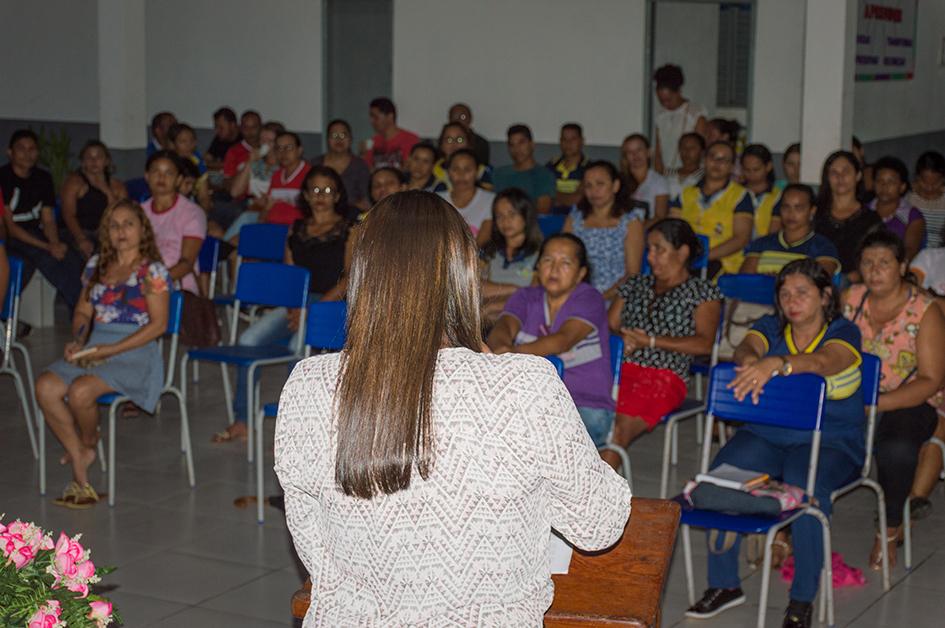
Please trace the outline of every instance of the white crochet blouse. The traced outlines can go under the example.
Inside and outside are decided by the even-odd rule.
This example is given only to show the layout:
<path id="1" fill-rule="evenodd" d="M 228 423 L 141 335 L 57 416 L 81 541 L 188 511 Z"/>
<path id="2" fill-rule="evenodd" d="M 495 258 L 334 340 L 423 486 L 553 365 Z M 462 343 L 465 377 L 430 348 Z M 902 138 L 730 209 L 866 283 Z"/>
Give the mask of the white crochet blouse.
<path id="1" fill-rule="evenodd" d="M 631 494 L 626 482 L 601 460 L 563 383 L 545 358 L 517 354 L 493 355 L 454 348 L 440 350 L 435 376 L 433 413 L 436 460 L 431 476 L 424 481 L 415 469 L 409 489 L 367 500 L 345 496 L 334 484 L 334 466 L 337 435 L 332 407 L 341 354 L 322 355 L 299 362 L 282 392 L 275 438 L 275 469 L 285 493 L 286 518 L 296 549 L 312 578 L 312 602 L 303 626 L 539 626 L 553 596 L 547 553 L 551 526 L 582 550 L 600 550 L 619 540 L 630 512 Z"/>

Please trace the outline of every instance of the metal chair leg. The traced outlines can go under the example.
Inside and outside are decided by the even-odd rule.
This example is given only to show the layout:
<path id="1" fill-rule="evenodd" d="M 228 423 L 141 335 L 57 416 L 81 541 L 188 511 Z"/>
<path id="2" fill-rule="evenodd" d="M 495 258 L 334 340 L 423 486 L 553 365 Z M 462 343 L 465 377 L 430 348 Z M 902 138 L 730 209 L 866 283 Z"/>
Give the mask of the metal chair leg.
<path id="1" fill-rule="evenodd" d="M 666 424 L 664 432 L 663 447 L 663 453 L 661 467 L 660 498 L 666 500 L 668 493 L 668 479 L 672 445 L 672 436 L 675 420 L 669 419 Z"/>
<path id="2" fill-rule="evenodd" d="M 694 605 L 696 601 L 694 584 L 690 530 L 688 525 L 682 524 L 681 529 L 683 539 L 684 559 L 687 588 L 689 602 L 690 606 Z"/>
<path id="3" fill-rule="evenodd" d="M 227 414 L 228 424 L 231 425 L 235 422 L 235 417 L 232 400 L 233 396 L 229 373 L 227 365 L 221 363 L 220 365 L 225 404 Z"/>
<path id="4" fill-rule="evenodd" d="M 264 458 L 263 452 L 264 414 L 261 409 L 258 413 L 254 412 L 251 418 L 256 424 L 250 428 L 256 430 L 256 485 L 257 507 L 257 521 L 260 525 L 264 523 Z"/>
<path id="5" fill-rule="evenodd" d="M 187 468 L 189 484 L 192 489 L 195 485 L 195 476 L 192 452 L 192 446 L 189 428 L 189 414 L 183 396 L 179 390 L 170 386 L 164 393 L 173 395 L 177 400 L 179 404 L 181 427 L 181 444 L 182 452 L 185 456 Z"/>
<path id="6" fill-rule="evenodd" d="M 774 538 L 780 528 L 776 527 L 772 527 L 766 534 L 763 558 L 761 590 L 760 593 L 759 608 L 757 624 L 758 628 L 764 628 L 764 623 L 766 612 L 766 608 L 770 582 L 771 560 L 772 560 L 771 551 Z"/>
<path id="7" fill-rule="evenodd" d="M 116 418 L 119 402 L 113 402 L 110 406 L 108 420 L 109 424 L 108 455 L 108 506 L 113 507 L 115 503 L 115 495 L 116 489 L 115 484 L 116 466 L 115 462 L 116 444 Z"/>
<path id="8" fill-rule="evenodd" d="M 904 563 L 906 571 L 910 571 L 912 566 L 912 545 L 911 522 L 911 516 L 909 500 L 907 499 L 903 508 L 903 517 L 904 551 Z M 883 542 L 884 547 L 887 544 Z"/>
<path id="9" fill-rule="evenodd" d="M 33 405 L 30 396 L 27 395 L 21 374 L 13 368 L 5 368 L 0 370 L 0 374 L 7 374 L 11 376 L 14 381 L 16 392 L 21 404 L 27 428 L 28 435 L 34 459 L 39 459 L 39 449 L 33 423 Z"/>

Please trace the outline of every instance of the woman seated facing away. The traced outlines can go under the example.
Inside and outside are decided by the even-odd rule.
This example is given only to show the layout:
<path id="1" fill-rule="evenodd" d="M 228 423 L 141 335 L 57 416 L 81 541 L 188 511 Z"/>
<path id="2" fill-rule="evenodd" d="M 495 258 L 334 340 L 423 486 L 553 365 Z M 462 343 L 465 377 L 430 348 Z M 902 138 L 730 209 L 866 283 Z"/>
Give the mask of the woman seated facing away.
<path id="1" fill-rule="evenodd" d="M 882 218 L 884 226 L 903 240 L 905 247 L 906 260 L 911 261 L 923 246 L 926 235 L 926 225 L 922 212 L 907 201 L 907 194 L 909 187 L 909 173 L 905 164 L 896 157 L 887 156 L 879 159 L 873 165 L 874 188 L 875 198 L 869 202 L 868 207 L 873 210 Z"/>
<path id="2" fill-rule="evenodd" d="M 593 441 L 599 448 L 605 444 L 613 421 L 612 381 L 605 305 L 600 293 L 587 283 L 590 272 L 586 250 L 582 242 L 571 234 L 556 234 L 545 240 L 540 249 L 537 268 L 538 285 L 522 288 L 510 297 L 503 312 L 487 340 L 489 347 L 497 354 L 512 352 L 546 356 L 557 355 L 564 363 L 564 382 Z"/>
<path id="3" fill-rule="evenodd" d="M 694 356 L 711 353 L 721 309 L 721 294 L 715 285 L 690 273 L 691 264 L 701 255 L 702 245 L 689 225 L 684 220 L 669 218 L 655 223 L 647 233 L 648 258 L 653 274 L 632 276 L 620 287 L 608 313 L 610 329 L 624 339 L 624 349 L 612 442 L 624 448 L 643 433 L 652 430 L 664 415 L 676 409 L 686 397 L 690 366 Z M 620 461 L 615 452 L 607 451 L 602 454 L 605 460 L 616 467 Z"/>
<path id="4" fill-rule="evenodd" d="M 288 233 L 284 263 L 305 268 L 310 272 L 309 304 L 327 297 L 336 290 L 344 268 L 346 244 L 348 240 L 349 225 L 344 215 L 344 208 L 348 207 L 346 200 L 346 191 L 340 177 L 331 167 L 314 165 L 303 180 L 300 198 L 300 208 L 304 218 L 295 222 Z M 305 330 L 300 328 L 300 310 L 278 307 L 269 309 L 242 333 L 237 341 L 240 346 L 260 346 L 280 344 L 292 345 Z M 233 402 L 235 422 L 225 430 L 214 434 L 212 442 L 226 442 L 237 438 L 244 441 L 247 437 L 247 418 L 252 410 L 247 407 L 246 368 L 238 367 L 236 379 L 236 391 Z M 258 369 L 255 375 L 258 380 L 260 373 Z"/>
<path id="5" fill-rule="evenodd" d="M 729 385 L 738 400 L 757 400 L 771 378 L 811 372 L 826 378 L 827 389 L 814 497 L 821 511 L 829 517 L 832 507 L 830 494 L 857 476 L 864 460 L 864 410 L 860 382 L 860 330 L 840 315 L 839 300 L 828 273 L 814 260 L 804 258 L 785 265 L 776 280 L 776 315 L 766 316 L 757 323 L 736 350 L 737 376 Z M 745 469 L 762 472 L 793 486 L 806 487 L 812 436 L 811 432 L 754 424 L 741 427 L 715 457 L 712 468 L 726 463 Z M 796 569 L 783 626 L 792 628 L 811 627 L 812 604 L 817 592 L 823 561 L 823 540 L 821 527 L 813 516 L 802 516 L 791 525 Z M 723 534 L 719 534 L 716 544 L 709 543 L 708 588 L 703 597 L 685 613 L 689 618 L 707 618 L 745 602 L 738 573 L 740 536 L 728 547 Z"/>
<path id="6" fill-rule="evenodd" d="M 508 298 L 518 289 L 534 284 L 534 272 L 542 239 L 542 234 L 536 218 L 536 209 L 530 198 L 519 188 L 509 188 L 497 194 L 493 203 L 492 214 L 493 228 L 490 241 L 483 247 L 480 258 L 482 274 L 483 316 L 485 325 L 490 326 L 502 311 Z"/>
<path id="7" fill-rule="evenodd" d="M 817 210 L 814 191 L 809 185 L 794 183 L 787 186 L 781 194 L 780 207 L 780 230 L 752 241 L 746 251 L 744 260 L 738 272 L 742 273 L 775 275 L 789 262 L 799 259 L 810 258 L 816 260 L 831 276 L 840 269 L 837 247 L 826 237 L 814 231 L 814 220 Z"/>
<path id="8" fill-rule="evenodd" d="M 609 301 L 613 299 L 619 286 L 629 277 L 640 273 L 644 245 L 643 222 L 646 217 L 644 210 L 635 207 L 621 183 L 618 171 L 609 161 L 595 161 L 586 165 L 582 186 L 584 198 L 569 212 L 562 231 L 576 235 L 587 247 L 589 262 L 594 271 L 591 283 Z"/>
<path id="9" fill-rule="evenodd" d="M 110 154 L 105 144 L 97 140 L 89 140 L 79 152 L 80 167 L 66 177 L 61 192 L 62 220 L 72 239 L 73 246 L 87 259 L 93 254 L 97 245 L 97 237 L 103 214 L 108 206 L 128 195 L 122 182 L 111 176 L 113 167 Z"/>
<path id="10" fill-rule="evenodd" d="M 343 352 L 311 357 L 297 364 L 282 393 L 275 437 L 275 469 L 285 493 L 286 519 L 296 550 L 314 582 L 304 626 L 403 625 L 539 625 L 554 596 L 547 555 L 552 526 L 581 550 L 607 549 L 621 538 L 631 506 L 628 484 L 600 460 L 568 392 L 547 360 L 535 356 L 483 354 L 480 324 L 478 249 L 463 219 L 435 194 L 411 190 L 388 197 L 368 213 L 357 237 L 350 280 L 347 341 Z"/>
<path id="11" fill-rule="evenodd" d="M 740 158 L 741 172 L 742 181 L 754 208 L 753 237 L 760 237 L 778 232 L 781 223 L 780 214 L 780 204 L 783 190 L 775 185 L 775 179 L 772 154 L 764 144 L 751 144 L 745 148 Z"/>
<path id="12" fill-rule="evenodd" d="M 446 163 L 446 169 L 451 185 L 449 190 L 438 192 L 439 196 L 447 201 L 463 216 L 476 239 L 478 246 L 483 247 L 491 240 L 492 223 L 491 210 L 495 194 L 480 187 L 476 177 L 478 162 L 472 150 L 464 148 L 451 153 Z"/>
<path id="13" fill-rule="evenodd" d="M 67 452 L 61 463 L 72 463 L 73 479 L 55 504 L 75 509 L 90 508 L 100 497 L 89 483 L 87 469 L 95 461 L 99 418 L 98 397 L 109 392 L 118 392 L 146 411 L 153 412 L 163 387 L 163 357 L 156 341 L 167 329 L 170 275 L 161 258 L 150 223 L 140 205 L 123 199 L 105 210 L 99 234 L 100 253 L 90 258 L 83 274 L 83 291 L 72 322 L 73 340 L 66 344 L 63 359 L 51 364 L 35 383 L 37 400 L 48 424 Z M 79 351 L 88 352 L 77 358 Z"/>
<path id="14" fill-rule="evenodd" d="M 938 422 L 936 408 L 942 406 L 945 377 L 945 318 L 930 296 L 905 280 L 906 261 L 903 243 L 895 234 L 883 230 L 870 235 L 864 240 L 860 254 L 859 270 L 864 282 L 850 288 L 844 296 L 844 315 L 856 325 L 862 334 L 864 350 L 878 356 L 883 361 L 878 411 L 882 413 L 875 434 L 875 451 L 878 480 L 885 493 L 889 539 L 877 538 L 870 557 L 871 568 L 880 569 L 881 544 L 886 541 L 891 565 L 895 564 L 896 548 L 901 534 L 903 506 L 909 497 L 920 449 L 933 434 Z"/>

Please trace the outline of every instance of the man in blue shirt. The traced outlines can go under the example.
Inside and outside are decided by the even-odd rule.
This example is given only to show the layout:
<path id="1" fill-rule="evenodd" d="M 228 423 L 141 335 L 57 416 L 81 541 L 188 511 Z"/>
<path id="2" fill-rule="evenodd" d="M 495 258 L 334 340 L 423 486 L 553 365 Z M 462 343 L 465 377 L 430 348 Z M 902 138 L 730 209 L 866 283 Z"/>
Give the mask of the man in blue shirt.
<path id="1" fill-rule="evenodd" d="M 544 214 L 551 211 L 552 198 L 555 194 L 555 179 L 550 170 L 537 164 L 534 158 L 534 145 L 531 130 L 525 124 L 516 124 L 509 127 L 507 132 L 508 150 L 513 163 L 496 169 L 493 178 L 496 193 L 512 187 L 523 189 L 533 200 L 538 212 Z"/>

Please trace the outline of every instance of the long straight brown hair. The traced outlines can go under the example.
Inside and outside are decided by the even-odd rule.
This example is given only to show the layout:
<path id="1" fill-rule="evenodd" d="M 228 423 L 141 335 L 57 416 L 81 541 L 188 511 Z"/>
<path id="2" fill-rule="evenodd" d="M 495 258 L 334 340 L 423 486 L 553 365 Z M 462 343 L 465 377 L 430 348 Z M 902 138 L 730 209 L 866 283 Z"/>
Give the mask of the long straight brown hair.
<path id="1" fill-rule="evenodd" d="M 462 216 L 447 202 L 430 192 L 408 191 L 394 194 L 377 203 L 356 232 L 348 288 L 347 336 L 335 398 L 338 427 L 335 480 L 345 494 L 369 499 L 378 494 L 391 494 L 409 487 L 414 466 L 425 480 L 434 466 L 434 437 L 431 412 L 435 368 L 439 350 L 444 347 L 464 347 L 477 352 L 481 350 L 479 273 L 476 243 Z"/>

